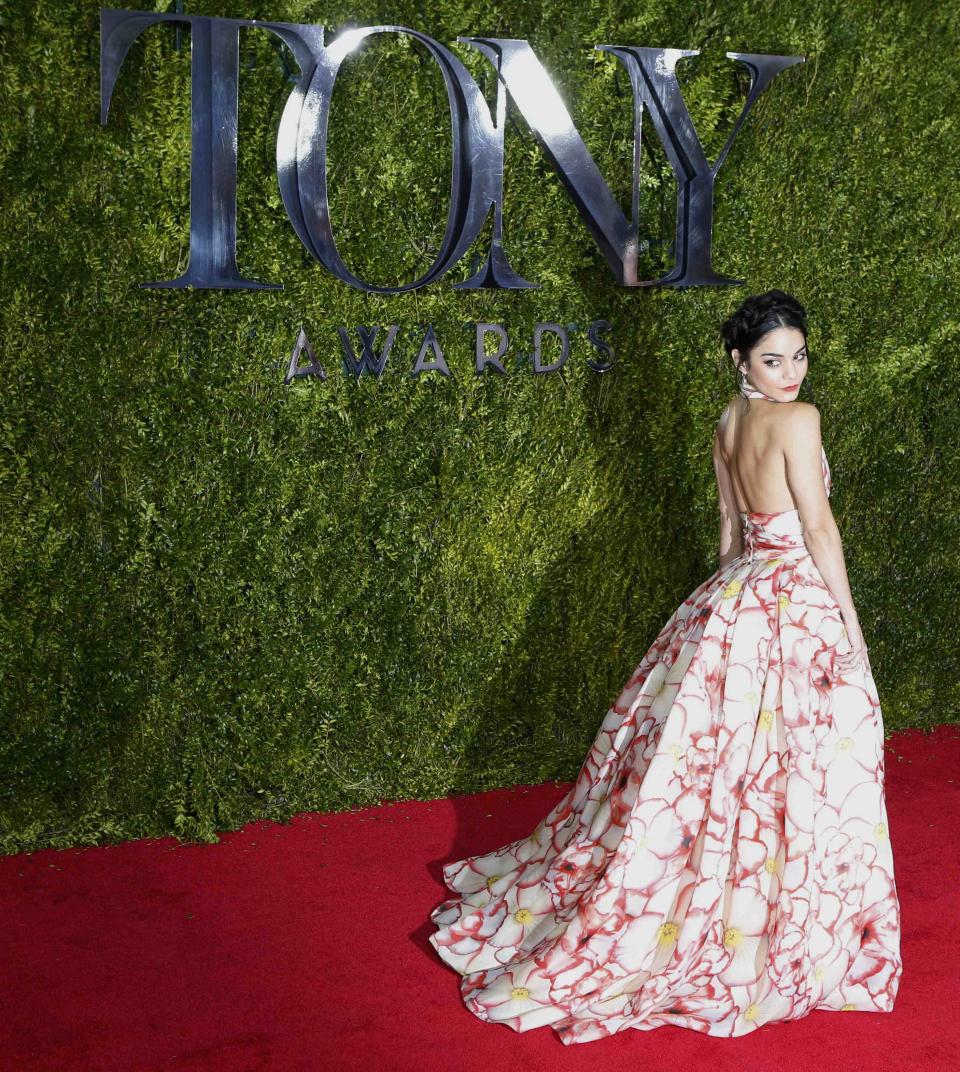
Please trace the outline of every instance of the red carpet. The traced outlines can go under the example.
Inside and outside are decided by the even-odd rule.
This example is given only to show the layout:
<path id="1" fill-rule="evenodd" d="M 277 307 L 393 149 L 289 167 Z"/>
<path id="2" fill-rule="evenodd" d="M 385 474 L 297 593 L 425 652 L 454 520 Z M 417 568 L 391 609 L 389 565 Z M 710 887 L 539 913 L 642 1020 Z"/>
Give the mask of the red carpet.
<path id="1" fill-rule="evenodd" d="M 316 1072 L 491 1072 L 495 1070 L 640 1069 L 647 1072 L 708 1067 L 716 1072 L 859 1072 L 960 1070 L 960 725 L 945 725 L 930 735 L 908 730 L 886 742 L 887 800 L 902 916 L 903 979 L 893 1014 L 819 1012 L 736 1039 L 714 1039 L 671 1026 L 566 1048 L 549 1028 L 518 1035 L 505 1026 L 484 1024 L 462 1007 L 456 975 L 427 944 L 429 910 L 447 895 L 439 876 L 441 862 L 502 845 L 529 832 L 566 789 L 555 784 L 426 802 L 405 802 L 339 814 L 302 814 L 286 824 L 261 821 L 222 836 L 221 844 L 180 846 L 171 838 L 84 849 L 48 850 L 0 859 L 4 1007 L 0 1020 L 0 1070 L 59 1072 L 166 1070 Z"/>

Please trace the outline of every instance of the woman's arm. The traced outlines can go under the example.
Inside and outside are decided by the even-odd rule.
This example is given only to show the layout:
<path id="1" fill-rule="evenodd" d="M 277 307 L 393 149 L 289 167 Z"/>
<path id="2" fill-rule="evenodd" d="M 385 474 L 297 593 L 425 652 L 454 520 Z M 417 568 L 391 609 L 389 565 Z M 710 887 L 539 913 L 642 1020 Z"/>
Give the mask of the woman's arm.
<path id="1" fill-rule="evenodd" d="M 719 565 L 721 569 L 735 558 L 742 554 L 744 549 L 742 526 L 730 475 L 720 449 L 720 425 L 718 422 L 713 445 L 713 463 L 718 487 L 720 519 L 719 542 Z"/>
<path id="2" fill-rule="evenodd" d="M 804 542 L 824 581 L 840 607 L 851 651 L 838 657 L 837 664 L 841 670 L 854 670 L 862 661 L 866 664 L 865 644 L 850 590 L 841 540 L 824 485 L 821 464 L 820 414 L 814 405 L 797 402 L 794 407 L 784 447 L 786 478 L 802 521 Z"/>

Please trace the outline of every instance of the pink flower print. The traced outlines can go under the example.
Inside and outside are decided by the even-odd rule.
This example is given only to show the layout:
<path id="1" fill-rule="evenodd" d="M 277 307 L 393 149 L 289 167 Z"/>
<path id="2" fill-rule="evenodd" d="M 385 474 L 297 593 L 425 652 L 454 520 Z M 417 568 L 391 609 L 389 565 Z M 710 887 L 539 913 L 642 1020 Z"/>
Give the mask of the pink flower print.
<path id="1" fill-rule="evenodd" d="M 466 1000 L 468 1005 L 480 1017 L 491 1022 L 511 1021 L 516 1030 L 525 1030 L 561 1019 L 567 1014 L 552 1003 L 551 982 L 541 975 L 534 961 L 527 961 L 520 965 L 487 971 L 480 987 L 473 988 Z"/>
<path id="2" fill-rule="evenodd" d="M 864 781 L 877 781 L 878 745 L 873 732 L 873 717 L 867 714 L 862 721 L 863 725 L 853 727 L 852 731 L 834 735 L 827 774 L 829 780 L 836 784 L 842 783 L 847 785 Z"/>
<path id="3" fill-rule="evenodd" d="M 647 973 L 638 973 L 628 978 L 613 977 L 603 986 L 590 993 L 582 996 L 579 1011 L 592 1017 L 608 1019 L 626 1015 L 632 1012 L 635 993 L 643 986 Z"/>
<path id="4" fill-rule="evenodd" d="M 455 963 L 462 973 L 480 969 L 489 963 L 490 953 L 487 947 L 497 932 L 506 913 L 506 906 L 502 901 L 480 908 L 471 910 L 467 904 L 460 907 L 460 918 L 449 920 L 445 917 L 436 921 L 440 926 L 437 932 L 430 936 L 430 941 L 441 955 L 451 963 Z"/>
<path id="5" fill-rule="evenodd" d="M 522 946 L 529 947 L 531 935 L 546 919 L 553 917 L 550 895 L 540 883 L 529 886 L 516 886 L 506 892 L 503 907 L 505 912 L 500 926 L 496 934 L 489 939 L 490 944 L 500 949 L 514 949 Z"/>
<path id="6" fill-rule="evenodd" d="M 863 839 L 864 843 L 871 843 L 886 855 L 889 851 L 889 833 L 887 827 L 882 783 L 875 780 L 864 780 L 849 788 L 842 802 L 837 816 L 846 831 Z"/>
<path id="7" fill-rule="evenodd" d="M 640 779 L 630 770 L 628 765 L 624 764 L 616 774 L 610 792 L 610 821 L 615 830 L 622 832 L 627 828 L 633 811 Z"/>
<path id="8" fill-rule="evenodd" d="M 704 692 L 709 702 L 711 711 L 719 709 L 726 686 L 726 667 L 729 656 L 729 640 L 725 639 L 722 646 L 717 652 L 716 658 L 711 658 L 706 661 L 702 671 Z"/>
<path id="9" fill-rule="evenodd" d="M 723 945 L 729 951 L 730 959 L 728 965 L 719 976 L 719 981 L 726 986 L 743 985 L 757 981 L 758 965 L 763 964 L 769 939 L 765 934 L 769 912 L 766 897 L 750 887 L 733 887 L 728 918 L 723 934 Z"/>
<path id="10" fill-rule="evenodd" d="M 584 946 L 581 953 L 568 957 L 548 957 L 543 969 L 544 976 L 551 981 L 551 993 L 555 1000 L 565 1001 L 570 1007 L 574 1002 L 579 1006 L 583 1000 L 611 981 L 613 977 L 609 968 L 605 966 L 605 952 L 613 947 L 613 938 L 601 936 L 592 938 L 588 946 Z"/>
<path id="11" fill-rule="evenodd" d="M 623 832 L 615 826 L 612 821 L 612 809 L 609 796 L 604 796 L 595 807 L 587 832 L 587 837 L 608 849 L 615 849 Z"/>
<path id="12" fill-rule="evenodd" d="M 646 850 L 651 859 L 644 873 L 649 879 L 648 885 L 655 885 L 666 872 L 666 864 L 689 846 L 689 831 L 667 799 L 650 800 L 647 810 L 653 813 L 645 824 L 645 829 L 637 839 L 635 845 Z"/>
<path id="13" fill-rule="evenodd" d="M 794 1006 L 793 1000 L 783 994 L 774 986 L 768 973 L 763 971 L 755 982 L 747 985 L 745 1001 L 739 1012 L 736 1035 L 747 1033 L 768 1022 L 774 1022 L 789 1018 Z"/>
<path id="14" fill-rule="evenodd" d="M 618 934 L 624 928 L 625 918 L 625 899 L 622 893 L 611 880 L 611 869 L 610 865 L 599 880 L 596 887 L 577 908 L 577 920 L 584 934 L 589 935 L 589 940 L 599 948 L 607 937 Z"/>
<path id="15" fill-rule="evenodd" d="M 810 853 L 802 853 L 798 855 L 789 855 L 796 851 L 793 843 L 787 843 L 787 854 L 783 861 L 782 880 L 783 889 L 781 896 L 789 895 L 804 904 L 809 900 L 810 885 L 814 871 L 813 862 Z M 791 909 L 796 912 L 803 912 L 802 905 L 791 905 Z M 786 905 L 782 902 L 779 906 L 781 912 L 786 912 Z"/>
<path id="16" fill-rule="evenodd" d="M 717 758 L 716 771 L 712 792 L 714 797 L 722 796 L 724 805 L 735 813 L 739 810 L 741 797 L 746 788 L 747 781 L 746 774 L 752 741 L 744 726 L 741 732 L 730 734 L 722 746 Z"/>
<path id="17" fill-rule="evenodd" d="M 813 782 L 813 773 L 808 763 L 801 764 L 805 769 L 790 773 L 787 778 L 785 802 L 786 806 L 785 819 L 785 831 L 794 853 L 799 854 L 808 852 L 812 846 L 813 823 L 815 814 L 815 792 Z"/>
<path id="18" fill-rule="evenodd" d="M 751 831 L 750 836 L 756 837 L 758 829 L 762 828 L 773 833 L 782 830 L 785 805 L 785 789 L 786 781 L 781 754 L 772 751 L 765 758 L 757 774 L 745 785 L 741 803 L 741 812 L 740 823 L 743 831 L 745 819 Z"/>
<path id="19" fill-rule="evenodd" d="M 740 815 L 736 845 L 737 858 L 734 873 L 735 884 L 746 884 L 753 875 L 756 888 L 765 890 L 768 903 L 774 903 L 779 890 L 780 881 L 783 870 L 781 833 L 774 823 L 765 821 L 746 804 Z"/>
<path id="20" fill-rule="evenodd" d="M 458 866 L 447 865 L 443 869 L 445 880 L 450 887 L 465 894 L 473 894 L 483 891 L 489 894 L 494 884 L 505 876 L 513 874 L 521 867 L 515 855 L 502 850 L 497 853 L 484 856 L 470 857 L 460 862 Z"/>
<path id="21" fill-rule="evenodd" d="M 739 720 L 745 721 L 750 715 L 750 722 L 754 722 L 757 706 L 752 700 L 757 694 L 758 685 L 756 665 L 733 661 L 727 668 L 723 705 L 724 713 L 727 717 L 724 721 L 729 723 L 729 717 L 735 714 Z M 736 727 L 732 724 L 731 729 Z"/>
<path id="22" fill-rule="evenodd" d="M 879 1008 L 892 1007 L 899 983 L 899 975 L 886 952 L 900 927 L 898 902 L 891 898 L 894 891 L 892 878 L 880 865 L 873 867 L 864 891 L 865 905 L 853 918 L 853 931 L 859 943 L 859 949 L 847 977 L 848 982 L 862 984 L 875 999 Z"/>
<path id="23" fill-rule="evenodd" d="M 608 1037 L 617 1029 L 609 1020 L 591 1019 L 584 1019 L 580 1020 L 570 1017 L 568 1020 L 554 1024 L 556 1033 L 564 1045 L 569 1045 L 597 1040 Z"/>
<path id="24" fill-rule="evenodd" d="M 733 1021 L 737 1011 L 730 992 L 721 988 L 710 987 L 706 993 L 679 995 L 670 999 L 660 1007 L 659 1015 L 654 1018 L 665 1024 L 677 1024 L 703 1032 L 708 1033 L 719 1025 L 725 1025 Z M 721 1029 L 720 1033 L 729 1034 L 729 1029 L 725 1030 Z"/>
<path id="25" fill-rule="evenodd" d="M 808 951 L 810 959 L 812 980 L 810 988 L 818 994 L 833 992 L 840 983 L 850 965 L 851 959 L 848 946 L 843 939 L 842 930 L 837 926 L 843 907 L 839 899 L 833 894 L 821 890 L 815 915 L 808 925 Z"/>
<path id="26" fill-rule="evenodd" d="M 569 846 L 554 858 L 544 878 L 545 885 L 550 890 L 553 908 L 558 910 L 573 902 L 579 901 L 583 894 L 596 885 L 597 879 L 607 861 L 607 854 L 601 847 L 589 842 L 580 842 Z"/>
<path id="27" fill-rule="evenodd" d="M 773 873 L 775 860 L 771 855 L 769 847 L 762 838 L 753 838 L 747 837 L 741 832 L 736 841 L 736 856 L 734 862 L 733 880 L 737 886 L 744 884 L 750 876 L 757 875 L 766 867 L 767 874 Z M 766 866 L 771 860 L 771 868 Z"/>
<path id="28" fill-rule="evenodd" d="M 599 950 L 603 948 L 610 936 L 604 933 L 600 920 L 596 915 L 586 920 L 585 913 L 581 910 L 560 935 L 557 948 L 543 963 L 542 973 L 551 980 L 554 994 L 569 993 L 569 988 L 575 985 L 578 979 L 590 974 L 596 967 Z"/>
<path id="29" fill-rule="evenodd" d="M 795 901 L 786 891 L 782 891 L 778 899 L 777 910 L 772 913 L 772 924 L 767 957 L 769 965 L 768 972 L 775 987 L 781 995 L 792 1000 L 808 989 L 806 974 L 809 959 L 806 948 L 806 934 L 803 926 L 797 921 L 808 908 L 805 899 Z"/>
<path id="30" fill-rule="evenodd" d="M 692 792 L 698 798 L 704 802 L 709 799 L 715 763 L 717 739 L 713 733 L 692 734 L 691 744 L 686 748 L 684 773 L 681 778 L 681 784 L 685 790 Z"/>
<path id="31" fill-rule="evenodd" d="M 843 830 L 837 830 L 826 840 L 825 851 L 820 865 L 823 884 L 846 903 L 861 904 L 864 888 L 870 876 L 873 863 L 877 855 L 875 846 L 868 845 L 859 837 L 852 837 Z"/>

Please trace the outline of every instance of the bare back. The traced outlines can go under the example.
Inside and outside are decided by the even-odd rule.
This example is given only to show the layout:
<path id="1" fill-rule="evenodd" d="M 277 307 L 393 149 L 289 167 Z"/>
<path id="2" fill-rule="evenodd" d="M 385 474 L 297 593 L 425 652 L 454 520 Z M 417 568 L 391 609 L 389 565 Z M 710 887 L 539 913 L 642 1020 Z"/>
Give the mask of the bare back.
<path id="1" fill-rule="evenodd" d="M 786 404 L 751 398 L 748 407 L 745 399 L 736 396 L 728 405 L 719 423 L 720 450 L 729 471 L 738 510 L 743 513 L 775 513 L 798 508 L 787 481 L 784 441 L 786 418 L 783 408 Z"/>

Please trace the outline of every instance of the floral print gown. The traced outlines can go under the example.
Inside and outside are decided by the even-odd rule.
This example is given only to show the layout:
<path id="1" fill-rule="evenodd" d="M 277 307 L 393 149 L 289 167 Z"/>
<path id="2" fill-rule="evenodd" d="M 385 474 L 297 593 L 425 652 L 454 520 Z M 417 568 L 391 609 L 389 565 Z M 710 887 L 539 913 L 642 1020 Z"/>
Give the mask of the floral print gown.
<path id="1" fill-rule="evenodd" d="M 795 511 L 741 514 L 745 551 L 697 587 L 671 616 L 609 710 L 570 790 L 528 836 L 490 852 L 446 863 L 443 880 L 455 894 L 430 913 L 437 928 L 429 939 L 441 958 L 459 972 L 463 1002 L 477 1017 L 522 1031 L 550 1024 L 565 1044 L 594 1041 L 629 1028 L 648 1030 L 671 1024 L 722 1037 L 742 1036 L 768 1023 L 800 1018 L 813 1010 L 890 1012 L 901 976 L 899 907 L 884 797 L 882 716 L 874 679 L 867 668 L 841 674 L 834 659 L 849 647 L 839 608 L 804 545 L 800 515 Z M 832 490 L 827 458 L 821 454 L 825 489 Z"/>

